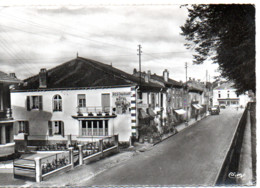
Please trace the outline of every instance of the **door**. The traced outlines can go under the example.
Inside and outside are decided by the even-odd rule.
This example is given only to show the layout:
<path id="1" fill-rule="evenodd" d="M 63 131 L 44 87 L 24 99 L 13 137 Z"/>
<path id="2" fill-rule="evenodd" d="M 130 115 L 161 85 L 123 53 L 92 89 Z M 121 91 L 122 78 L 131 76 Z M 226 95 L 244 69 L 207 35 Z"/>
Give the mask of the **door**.
<path id="1" fill-rule="evenodd" d="M 108 93 L 104 94 L 102 94 L 102 101 L 101 99 L 102 105 L 102 111 L 105 112 L 110 112 L 110 94 Z"/>

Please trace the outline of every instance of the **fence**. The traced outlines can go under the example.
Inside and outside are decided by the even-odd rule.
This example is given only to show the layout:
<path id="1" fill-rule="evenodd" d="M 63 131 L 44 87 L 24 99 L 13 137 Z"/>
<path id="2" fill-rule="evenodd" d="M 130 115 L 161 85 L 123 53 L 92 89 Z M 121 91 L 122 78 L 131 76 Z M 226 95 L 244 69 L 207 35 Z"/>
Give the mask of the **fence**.
<path id="1" fill-rule="evenodd" d="M 249 113 L 248 110 L 250 109 L 251 103 L 248 103 L 248 104 L 244 111 L 242 116 L 239 121 L 237 128 L 234 135 L 233 134 L 232 142 L 230 146 L 224 162 L 222 166 L 221 170 L 219 173 L 217 181 L 216 179 L 216 183 L 217 185 L 230 184 L 236 184 L 236 179 L 234 178 L 229 178 L 228 176 L 230 172 L 238 172 L 239 161 L 240 157 L 242 144 L 243 140 L 247 118 L 247 113 Z"/>
<path id="2" fill-rule="evenodd" d="M 27 178 L 37 182 L 41 182 L 45 178 L 50 177 L 51 175 L 66 171 L 72 169 L 76 165 L 80 165 L 89 163 L 93 161 L 99 160 L 101 158 L 118 152 L 118 134 L 111 137 L 107 137 L 96 142 L 92 142 L 76 145 L 73 147 L 69 147 L 68 150 L 57 153 L 43 157 L 38 157 L 34 159 L 22 159 L 14 160 L 14 178 Z M 18 171 L 23 171 L 19 174 Z"/>
<path id="3" fill-rule="evenodd" d="M 41 159 L 41 167 L 42 175 L 46 174 L 50 172 L 58 169 L 68 165 L 71 163 L 71 160 L 69 151 L 65 151 L 67 152 L 56 153 L 58 154 L 53 154 L 53 155 L 42 158 Z"/>
<path id="4" fill-rule="evenodd" d="M 31 159 L 15 159 L 13 162 L 13 172 L 14 178 L 29 179 L 27 180 L 35 181 L 36 175 L 36 168 L 35 161 Z"/>

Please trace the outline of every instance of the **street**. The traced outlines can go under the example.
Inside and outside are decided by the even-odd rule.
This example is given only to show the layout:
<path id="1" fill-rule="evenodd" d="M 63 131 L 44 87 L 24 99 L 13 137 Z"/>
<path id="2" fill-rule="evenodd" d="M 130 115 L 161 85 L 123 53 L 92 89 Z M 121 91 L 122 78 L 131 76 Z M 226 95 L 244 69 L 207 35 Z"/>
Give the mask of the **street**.
<path id="1" fill-rule="evenodd" d="M 184 186 L 214 186 L 216 180 L 230 143 L 240 117 L 241 117 L 243 110 L 239 109 L 238 111 L 233 108 L 229 108 L 225 109 L 221 109 L 220 115 L 210 116 L 187 128 L 163 142 L 155 146 L 150 150 L 143 153 L 131 159 L 127 162 L 104 172 L 97 176 L 87 181 L 79 182 L 76 186 L 111 185 L 161 185 Z"/>

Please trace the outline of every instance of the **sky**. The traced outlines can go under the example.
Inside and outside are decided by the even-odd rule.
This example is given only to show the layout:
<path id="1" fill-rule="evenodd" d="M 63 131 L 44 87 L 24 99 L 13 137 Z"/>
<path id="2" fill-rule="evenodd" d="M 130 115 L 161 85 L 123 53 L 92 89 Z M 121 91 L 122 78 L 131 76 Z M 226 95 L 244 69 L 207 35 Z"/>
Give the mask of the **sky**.
<path id="1" fill-rule="evenodd" d="M 187 17 L 187 12 L 186 8 L 179 5 L 170 4 L 164 5 L 141 5 L 127 4 L 125 5 L 77 5 L 35 6 L 0 6 L 0 70 L 8 73 L 15 72 L 18 79 L 24 79 L 38 73 L 42 67 L 49 69 L 75 58 L 77 54 L 81 57 L 89 58 L 95 60 L 108 64 L 131 74 L 134 68 L 139 69 L 139 58 L 137 54 L 138 44 L 142 46 L 142 52 L 141 59 L 142 71 L 152 70 L 150 71 L 161 76 L 164 69 L 168 69 L 170 73 L 170 78 L 180 81 L 185 81 L 185 61 L 188 65 L 188 77 L 206 81 L 206 70 L 210 77 L 210 81 L 214 81 L 213 77 L 219 75 L 217 71 L 217 65 L 213 64 L 209 61 L 201 65 L 192 65 L 192 58 L 193 51 L 188 49 L 183 45 L 187 42 L 181 34 L 180 26 L 184 24 Z"/>

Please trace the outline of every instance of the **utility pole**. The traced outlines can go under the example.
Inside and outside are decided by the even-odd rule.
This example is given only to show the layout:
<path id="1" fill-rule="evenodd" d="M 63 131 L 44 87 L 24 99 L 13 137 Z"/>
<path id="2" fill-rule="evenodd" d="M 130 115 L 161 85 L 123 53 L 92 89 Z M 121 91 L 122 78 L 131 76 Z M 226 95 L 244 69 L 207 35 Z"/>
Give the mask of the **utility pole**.
<path id="1" fill-rule="evenodd" d="M 186 75 L 186 88 L 187 86 L 187 71 L 188 65 L 187 67 L 187 62 L 185 62 Z"/>
<path id="2" fill-rule="evenodd" d="M 185 94 L 186 106 L 186 126 L 188 126 L 188 91 L 187 76 L 187 69 L 188 67 L 187 62 L 185 62 L 186 78 L 185 90 Z"/>
<path id="3" fill-rule="evenodd" d="M 141 48 L 142 48 L 140 44 L 138 46 L 137 52 L 138 50 L 138 54 L 137 54 L 139 57 L 139 82 L 141 88 L 141 75 L 142 77 L 141 72 L 141 52 L 142 54 Z"/>

